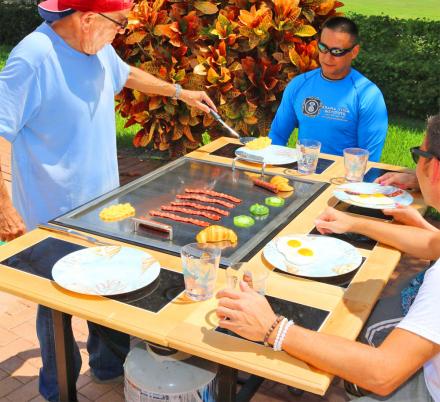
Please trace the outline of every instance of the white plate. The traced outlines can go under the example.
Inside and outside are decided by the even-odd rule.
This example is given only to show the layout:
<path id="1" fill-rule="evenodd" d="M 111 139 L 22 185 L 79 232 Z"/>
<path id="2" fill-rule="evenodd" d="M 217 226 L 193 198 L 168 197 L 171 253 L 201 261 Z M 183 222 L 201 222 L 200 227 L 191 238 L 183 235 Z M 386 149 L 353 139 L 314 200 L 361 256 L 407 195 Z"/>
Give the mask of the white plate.
<path id="1" fill-rule="evenodd" d="M 393 186 L 382 186 L 377 183 L 356 182 L 354 183 L 347 183 L 339 186 L 334 190 L 333 195 L 341 201 L 354 205 L 367 208 L 378 209 L 391 209 L 396 208 L 398 204 L 405 206 L 410 205 L 413 201 L 413 197 L 406 191 Z M 346 191 L 362 194 L 362 196 L 347 193 Z M 387 196 L 387 194 L 392 194 L 398 191 L 398 194 L 394 196 Z M 378 194 L 382 194 L 385 196 L 378 196 Z"/>
<path id="2" fill-rule="evenodd" d="M 160 272 L 160 264 L 150 254 L 134 248 L 119 246 L 103 246 L 87 248 L 68 254 L 56 262 L 52 270 L 52 275 L 56 283 L 62 287 L 75 292 L 90 295 L 116 295 L 131 292 L 144 287 L 153 282 L 158 276 Z"/>
<path id="3" fill-rule="evenodd" d="M 238 148 L 235 152 L 236 156 L 246 159 L 245 155 L 249 155 L 249 160 L 252 162 L 256 162 L 251 157 L 262 158 L 263 163 L 274 165 L 281 165 L 296 162 L 298 158 L 296 149 L 289 148 L 284 146 L 276 145 L 271 145 L 263 149 L 257 150 L 251 150 L 245 147 Z"/>
<path id="4" fill-rule="evenodd" d="M 358 268 L 362 262 L 362 257 L 358 250 L 350 244 L 346 242 L 332 237 L 316 235 L 286 235 L 274 239 L 267 244 L 263 250 L 263 255 L 268 262 L 275 267 L 283 271 L 291 273 L 295 275 L 310 278 L 328 278 L 346 274 Z M 295 262 L 295 255 L 299 248 L 310 248 L 314 253 L 314 257 L 311 258 L 309 263 L 306 262 L 306 258 L 303 257 L 299 264 Z M 301 243 L 301 247 L 291 248 L 289 253 L 280 251 L 282 245 L 286 245 L 289 240 L 296 240 Z M 286 258 L 289 257 L 290 261 Z"/>

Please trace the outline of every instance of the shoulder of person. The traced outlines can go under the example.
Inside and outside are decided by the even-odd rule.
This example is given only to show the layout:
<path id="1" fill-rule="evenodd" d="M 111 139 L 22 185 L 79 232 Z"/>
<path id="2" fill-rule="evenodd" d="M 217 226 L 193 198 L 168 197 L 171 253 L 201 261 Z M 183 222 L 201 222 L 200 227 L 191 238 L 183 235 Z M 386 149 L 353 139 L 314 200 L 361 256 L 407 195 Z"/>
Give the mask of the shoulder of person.
<path id="1" fill-rule="evenodd" d="M 44 23 L 38 27 L 38 28 L 21 40 L 11 52 L 10 57 L 12 59 L 20 60 L 37 69 L 46 59 L 53 48 L 53 42 L 49 35 L 45 32 Z"/>
<path id="2" fill-rule="evenodd" d="M 350 74 L 350 76 L 354 86 L 359 90 L 363 90 L 367 88 L 377 88 L 377 90 L 379 90 L 376 84 L 374 83 L 356 69 L 352 68 Z"/>
<path id="3" fill-rule="evenodd" d="M 353 87 L 358 95 L 359 101 L 363 104 L 372 106 L 377 105 L 378 100 L 381 105 L 385 105 L 384 101 L 384 97 L 379 87 L 374 83 L 358 71 L 352 68 L 350 73 L 350 77 L 352 81 Z"/>
<path id="4" fill-rule="evenodd" d="M 320 77 L 320 68 L 318 68 L 313 70 L 300 74 L 296 76 L 291 80 L 287 86 L 288 89 L 294 91 L 298 89 L 308 82 L 310 80 L 316 77 Z"/>
<path id="5" fill-rule="evenodd" d="M 425 279 L 429 277 L 430 279 L 434 278 L 439 281 L 440 281 L 440 259 L 439 259 L 427 270 L 425 275 Z M 439 242 L 440 240 L 440 232 L 438 236 Z"/>

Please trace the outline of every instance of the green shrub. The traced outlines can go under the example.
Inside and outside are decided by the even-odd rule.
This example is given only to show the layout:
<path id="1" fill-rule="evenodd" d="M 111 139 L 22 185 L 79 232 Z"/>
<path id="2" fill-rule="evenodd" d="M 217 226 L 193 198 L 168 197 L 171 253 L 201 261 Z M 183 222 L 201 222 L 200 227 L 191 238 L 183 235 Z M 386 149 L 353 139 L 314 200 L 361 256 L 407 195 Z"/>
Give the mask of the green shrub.
<path id="1" fill-rule="evenodd" d="M 440 105 L 440 82 L 439 78 L 440 64 L 440 21 L 414 20 L 395 19 L 384 16 L 363 16 L 355 14 L 350 14 L 359 26 L 362 49 L 354 65 L 357 69 L 378 85 L 384 95 L 389 112 L 422 118 L 429 114 L 438 113 Z"/>
<path id="2" fill-rule="evenodd" d="M 42 20 L 38 13 L 36 4 L 7 3 L 0 0 L 0 44 L 5 45 L 15 45 L 28 34 L 33 31 L 36 27 L 42 23 Z"/>

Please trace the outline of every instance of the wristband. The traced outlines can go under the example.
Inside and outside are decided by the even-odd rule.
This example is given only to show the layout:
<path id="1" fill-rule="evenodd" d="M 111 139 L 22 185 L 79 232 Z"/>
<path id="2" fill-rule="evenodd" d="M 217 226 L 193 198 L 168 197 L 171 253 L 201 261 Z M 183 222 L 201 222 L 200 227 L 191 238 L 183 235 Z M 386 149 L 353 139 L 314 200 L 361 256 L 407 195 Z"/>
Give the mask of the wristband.
<path id="1" fill-rule="evenodd" d="M 281 323 L 278 328 L 277 333 L 273 346 L 273 350 L 275 351 L 279 351 L 278 347 L 280 338 L 281 338 L 283 331 L 284 333 L 284 328 L 288 322 L 287 318 L 283 318 L 283 319 L 281 322 Z"/>
<path id="2" fill-rule="evenodd" d="M 173 97 L 172 98 L 176 100 L 178 100 L 179 99 L 182 92 L 182 88 L 181 85 L 176 83 L 175 85 L 174 83 L 175 89 L 175 93 Z"/>
<path id="3" fill-rule="evenodd" d="M 277 315 L 277 317 L 271 326 L 267 331 L 264 337 L 264 341 L 263 339 L 264 346 L 269 346 L 268 340 L 270 336 L 280 321 L 282 321 L 284 317 L 280 315 Z"/>
<path id="4" fill-rule="evenodd" d="M 282 351 L 282 345 L 285 338 L 287 334 L 288 330 L 294 323 L 291 319 L 290 322 L 289 320 L 285 326 L 284 325 L 283 331 L 278 341 L 277 348 L 276 350 L 278 351 Z M 274 346 L 274 351 L 275 349 L 275 344 Z"/>

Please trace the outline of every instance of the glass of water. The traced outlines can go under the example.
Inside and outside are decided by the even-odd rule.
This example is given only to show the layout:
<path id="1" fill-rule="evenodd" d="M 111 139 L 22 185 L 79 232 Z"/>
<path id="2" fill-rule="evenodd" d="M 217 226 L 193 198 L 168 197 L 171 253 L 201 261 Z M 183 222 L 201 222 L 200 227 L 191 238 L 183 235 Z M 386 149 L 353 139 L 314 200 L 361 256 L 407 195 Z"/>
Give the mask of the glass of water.
<path id="1" fill-rule="evenodd" d="M 181 247 L 181 256 L 185 286 L 185 293 L 188 298 L 195 301 L 201 301 L 209 299 L 214 296 L 215 285 L 217 277 L 217 271 L 220 263 L 221 249 L 209 244 L 197 243 L 192 243 Z"/>
<path id="2" fill-rule="evenodd" d="M 298 154 L 298 173 L 303 174 L 311 174 L 315 173 L 319 156 L 321 145 L 320 141 L 309 139 L 298 139 L 297 142 L 296 147 Z"/>
<path id="3" fill-rule="evenodd" d="M 365 173 L 368 160 L 369 156 L 369 151 L 365 149 L 359 148 L 347 148 L 343 150 L 344 159 L 345 175 L 346 180 L 350 182 L 362 182 Z"/>
<path id="4" fill-rule="evenodd" d="M 252 288 L 260 294 L 264 295 L 266 291 L 267 281 L 269 275 L 269 271 L 264 265 L 256 264 L 252 264 L 239 262 L 232 264 L 226 268 L 226 281 L 227 287 L 233 289 L 237 288 L 240 281 L 247 282 L 248 286 Z"/>

